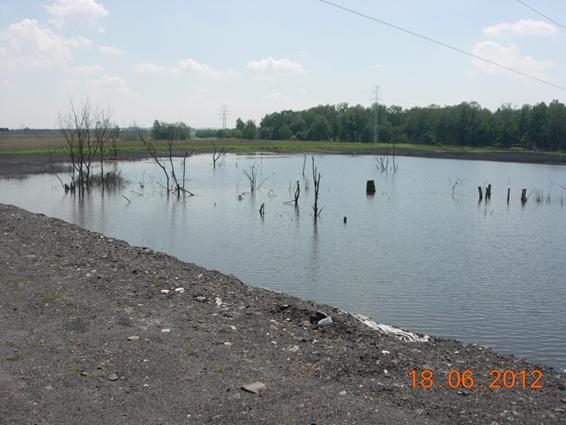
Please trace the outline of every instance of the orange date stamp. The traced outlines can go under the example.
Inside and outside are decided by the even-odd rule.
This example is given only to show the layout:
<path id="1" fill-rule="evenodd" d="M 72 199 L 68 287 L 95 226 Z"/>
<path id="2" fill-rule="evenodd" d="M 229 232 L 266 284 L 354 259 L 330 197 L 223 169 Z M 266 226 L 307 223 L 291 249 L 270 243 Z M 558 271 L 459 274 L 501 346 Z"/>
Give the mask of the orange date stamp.
<path id="1" fill-rule="evenodd" d="M 478 374 L 469 369 L 461 370 L 454 369 L 450 370 L 445 378 L 438 379 L 434 372 L 429 369 L 419 370 L 413 369 L 408 374 L 411 380 L 411 388 L 416 389 L 447 388 L 454 389 L 467 389 L 486 388 L 491 390 L 521 388 L 536 389 L 543 389 L 542 383 L 543 373 L 539 369 L 517 371 L 509 369 L 504 370 L 494 369 L 490 370 L 486 376 L 482 374 Z"/>

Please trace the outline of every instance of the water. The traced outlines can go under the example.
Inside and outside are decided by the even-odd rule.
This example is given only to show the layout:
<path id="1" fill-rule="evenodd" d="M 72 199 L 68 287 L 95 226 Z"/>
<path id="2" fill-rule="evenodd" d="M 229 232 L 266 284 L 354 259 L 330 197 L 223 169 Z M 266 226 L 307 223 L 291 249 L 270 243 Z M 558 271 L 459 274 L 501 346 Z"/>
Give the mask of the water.
<path id="1" fill-rule="evenodd" d="M 156 181 L 163 181 L 160 170 L 150 161 L 119 163 L 119 167 L 131 183 L 118 193 L 94 191 L 82 200 L 63 193 L 55 176 L 39 175 L 20 180 L 0 180 L 0 201 L 62 219 L 128 242 L 161 250 L 188 261 L 240 277 L 244 282 L 369 315 L 378 321 L 433 335 L 451 337 L 490 346 L 503 353 L 510 353 L 558 367 L 566 367 L 566 316 L 566 279 L 565 199 L 566 167 L 558 166 L 417 158 L 399 158 L 400 169 L 395 175 L 378 173 L 373 156 L 324 155 L 315 157 L 322 176 L 320 198 L 323 213 L 315 226 L 311 207 L 313 195 L 310 160 L 305 170 L 310 179 L 310 189 L 307 193 L 302 175 L 303 156 L 227 156 L 224 165 L 213 170 L 210 155 L 198 155 L 188 160 L 189 185 L 196 196 L 179 200 L 165 196 Z M 247 178 L 243 172 L 254 164 L 266 180 L 258 194 L 238 200 L 236 194 L 249 190 Z M 544 201 L 537 204 L 534 193 L 524 207 L 520 203 L 520 188 L 544 190 Z M 283 203 L 292 199 L 289 187 L 300 179 L 302 190 L 298 211 Z M 477 185 L 493 184 L 492 201 L 478 204 Z M 377 194 L 368 198 L 365 193 L 366 179 L 376 180 Z M 506 203 L 507 185 L 513 186 L 510 205 Z M 262 219 L 257 210 L 265 201 L 265 215 Z M 461 181 L 452 193 L 452 185 L 458 177 Z"/>

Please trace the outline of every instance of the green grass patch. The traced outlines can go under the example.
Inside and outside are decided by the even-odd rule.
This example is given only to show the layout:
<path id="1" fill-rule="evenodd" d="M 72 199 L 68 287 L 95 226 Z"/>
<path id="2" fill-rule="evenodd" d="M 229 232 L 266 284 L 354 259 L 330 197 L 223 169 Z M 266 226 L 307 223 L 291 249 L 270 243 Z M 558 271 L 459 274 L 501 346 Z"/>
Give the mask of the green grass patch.
<path id="1" fill-rule="evenodd" d="M 43 298 L 43 302 L 46 304 L 52 303 L 56 303 L 73 304 L 72 300 L 62 295 L 58 295 L 54 294 L 52 295 L 48 295 Z"/>
<path id="2" fill-rule="evenodd" d="M 14 362 L 21 360 L 22 357 L 18 354 L 16 353 L 6 358 L 7 361 Z"/>
<path id="3" fill-rule="evenodd" d="M 179 152 L 187 151 L 196 153 L 213 151 L 215 147 L 224 147 L 227 152 L 243 154 L 252 154 L 260 152 L 287 153 L 335 153 L 358 154 L 377 154 L 393 149 L 394 144 L 381 144 L 345 142 L 325 142 L 277 140 L 211 139 L 191 139 L 187 141 L 175 141 L 174 151 Z M 507 152 L 541 153 L 518 147 L 507 148 L 442 145 L 396 144 L 395 147 L 399 156 L 408 151 L 415 152 L 466 153 Z M 32 140 L 27 142 L 20 147 L 15 143 L 0 147 L 0 154 L 21 155 L 46 154 L 69 154 L 68 147 L 61 145 L 54 147 L 47 147 L 38 139 L 37 144 Z M 137 153 L 144 153 L 148 151 L 140 141 L 132 140 L 123 140 L 118 143 L 117 152 L 120 160 L 120 154 Z M 166 141 L 154 141 L 154 146 L 159 153 L 167 153 Z M 560 157 L 566 157 L 566 151 L 543 152 Z M 110 149 L 107 154 L 111 154 Z"/>

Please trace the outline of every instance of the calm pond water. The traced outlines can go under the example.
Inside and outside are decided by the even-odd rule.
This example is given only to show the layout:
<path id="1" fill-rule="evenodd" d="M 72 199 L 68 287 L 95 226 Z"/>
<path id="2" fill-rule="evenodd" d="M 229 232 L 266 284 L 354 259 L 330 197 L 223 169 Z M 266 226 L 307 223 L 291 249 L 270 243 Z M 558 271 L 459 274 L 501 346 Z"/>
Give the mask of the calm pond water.
<path id="1" fill-rule="evenodd" d="M 163 180 L 160 169 L 150 161 L 119 163 L 119 167 L 130 183 L 118 193 L 94 190 L 82 200 L 63 193 L 54 175 L 39 175 L 20 180 L 0 180 L 0 201 L 63 219 L 116 238 L 169 253 L 185 260 L 235 275 L 250 284 L 341 307 L 347 311 L 364 313 L 382 322 L 433 335 L 451 337 L 490 346 L 503 353 L 511 353 L 562 368 L 566 367 L 566 230 L 566 189 L 566 167 L 558 166 L 399 157 L 400 170 L 394 175 L 378 173 L 374 156 L 323 155 L 315 157 L 322 175 L 320 197 L 323 214 L 315 226 L 311 207 L 313 195 L 310 161 L 306 162 L 311 190 L 301 193 L 299 209 L 283 204 L 291 199 L 290 186 L 299 179 L 304 190 L 302 155 L 281 156 L 269 155 L 243 156 L 227 155 L 223 165 L 213 170 L 210 155 L 197 155 L 188 160 L 189 187 L 197 196 L 179 200 L 165 196 L 157 183 Z M 250 189 L 244 171 L 255 164 L 265 182 L 258 193 L 238 201 L 237 194 Z M 477 185 L 493 184 L 492 201 L 478 204 Z M 378 193 L 372 197 L 365 196 L 365 180 L 375 179 Z M 524 207 L 520 201 L 520 189 L 524 187 L 533 193 Z M 512 186 L 511 204 L 505 203 L 508 184 Z M 535 189 L 543 191 L 542 202 L 536 202 Z M 257 210 L 265 201 L 265 215 L 262 219 Z M 459 179 L 452 195 L 452 184 Z"/>

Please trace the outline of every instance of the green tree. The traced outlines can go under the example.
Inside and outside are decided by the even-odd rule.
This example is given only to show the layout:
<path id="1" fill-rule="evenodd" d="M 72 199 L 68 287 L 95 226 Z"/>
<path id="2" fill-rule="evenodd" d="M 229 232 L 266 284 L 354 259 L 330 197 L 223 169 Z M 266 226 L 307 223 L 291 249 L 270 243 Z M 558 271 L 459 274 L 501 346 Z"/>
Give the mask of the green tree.
<path id="1" fill-rule="evenodd" d="M 257 136 L 257 127 L 254 121 L 252 120 L 248 120 L 242 130 L 242 138 L 247 139 L 255 139 Z"/>
<path id="2" fill-rule="evenodd" d="M 331 132 L 331 128 L 329 122 L 324 116 L 320 115 L 315 115 L 310 125 L 308 130 L 307 137 L 310 140 L 319 141 L 328 140 L 330 136 Z"/>
<path id="3" fill-rule="evenodd" d="M 161 122 L 155 119 L 151 132 L 151 137 L 155 140 L 184 140 L 190 137 L 190 128 L 186 124 L 182 122 L 173 123 Z"/>

